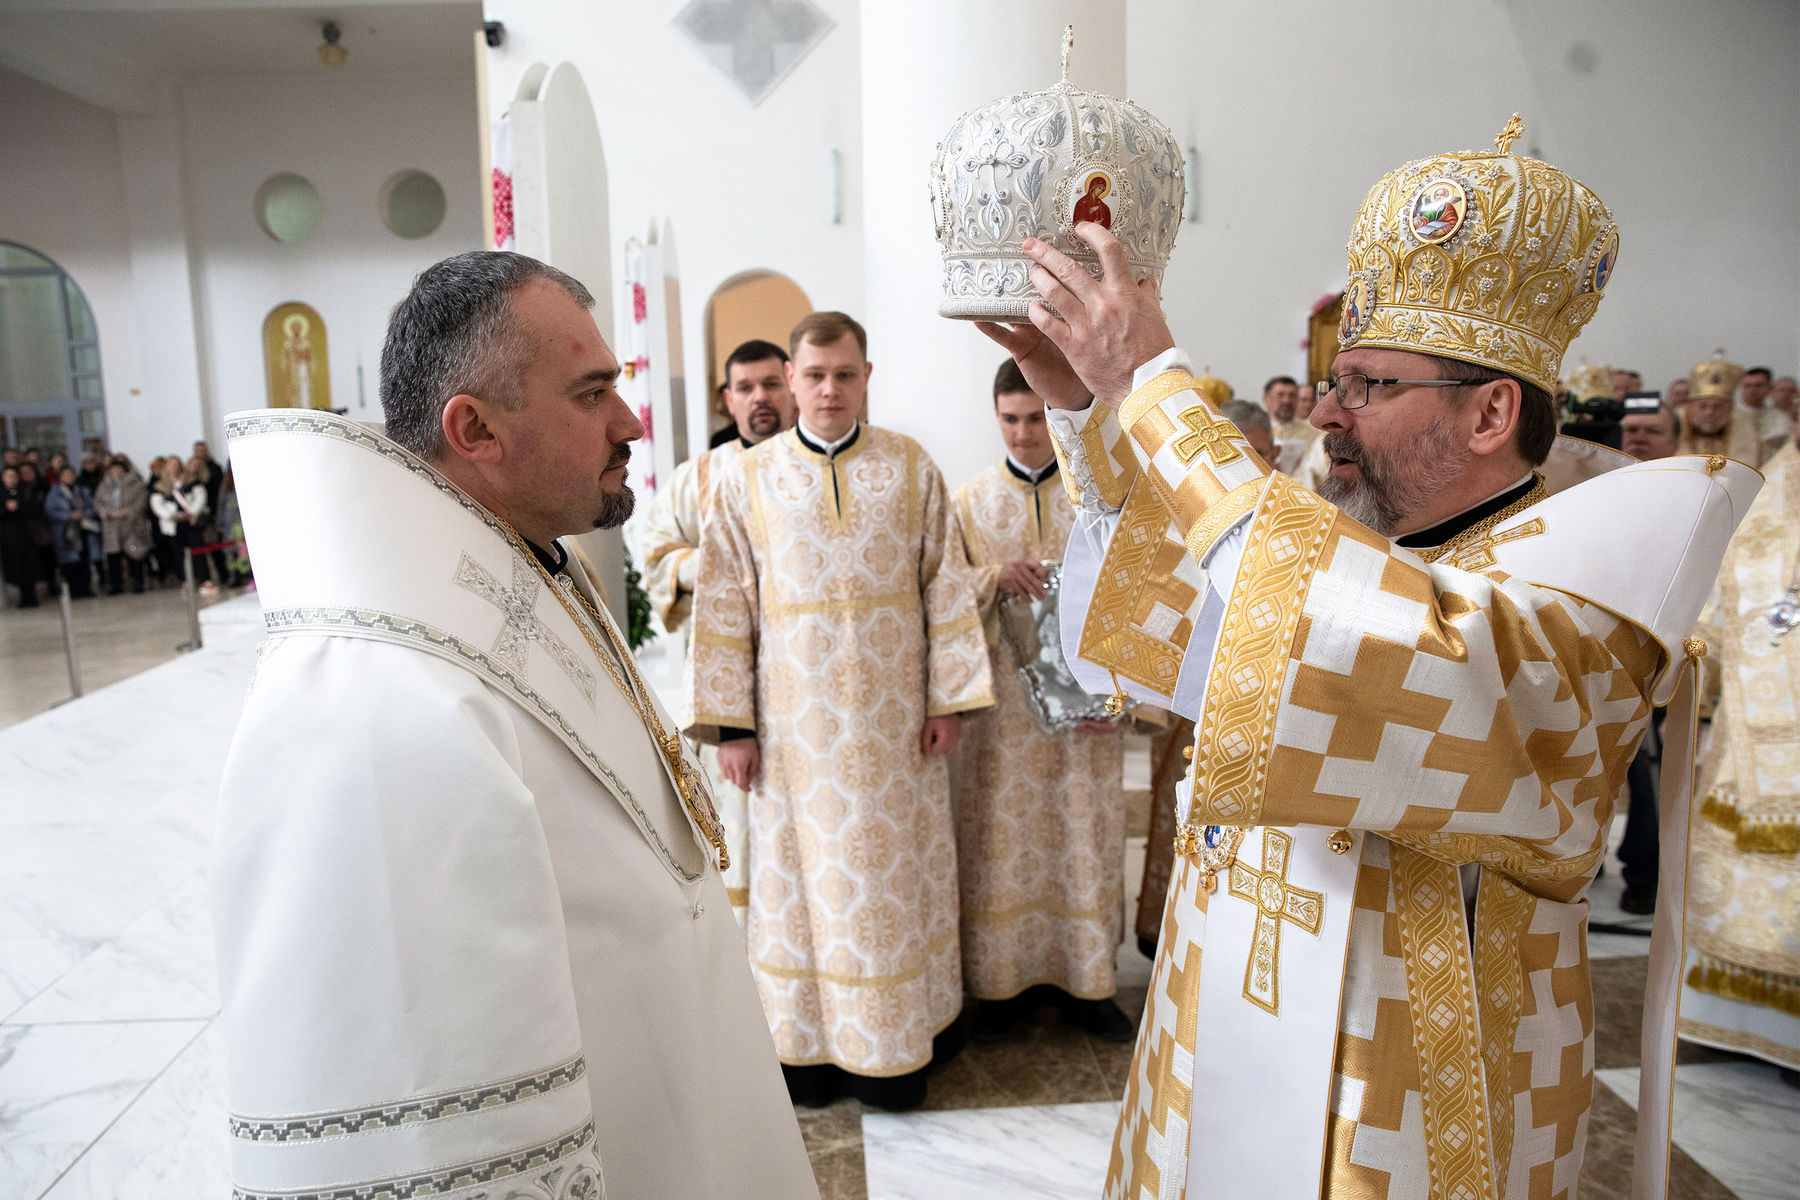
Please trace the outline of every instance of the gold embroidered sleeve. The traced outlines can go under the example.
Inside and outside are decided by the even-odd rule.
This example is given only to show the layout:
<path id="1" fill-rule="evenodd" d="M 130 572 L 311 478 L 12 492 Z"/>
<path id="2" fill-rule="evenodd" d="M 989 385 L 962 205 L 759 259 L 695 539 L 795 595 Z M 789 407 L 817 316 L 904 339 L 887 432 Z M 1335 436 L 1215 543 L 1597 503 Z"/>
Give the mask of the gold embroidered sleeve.
<path id="1" fill-rule="evenodd" d="M 1135 451 L 1141 471 L 1196 554 L 1201 555 L 1230 524 L 1210 511 L 1235 492 L 1241 499 L 1233 521 L 1249 509 L 1249 500 L 1261 491 L 1256 486 L 1271 473 L 1269 466 L 1251 449 L 1240 432 L 1194 389 L 1194 379 L 1187 371 L 1171 370 L 1154 377 L 1132 393 L 1119 410 L 1119 422 Z"/>
<path id="2" fill-rule="evenodd" d="M 1282 476 L 1275 476 L 1253 514 L 1239 571 L 1226 608 L 1196 731 L 1195 814 L 1202 824 L 1348 827 L 1375 831 L 1443 862 L 1485 864 L 1537 893 L 1565 899 L 1580 889 L 1602 849 L 1611 808 L 1651 712 L 1647 692 L 1662 652 L 1640 628 L 1563 593 L 1420 561 Z"/>
<path id="3" fill-rule="evenodd" d="M 719 474 L 714 486 L 713 510 L 701 534 L 700 568 L 694 598 L 692 645 L 688 666 L 692 713 L 686 732 L 699 740 L 717 742 L 721 728 L 756 729 L 756 631 L 759 618 L 756 557 L 747 516 L 749 482 L 741 459 Z"/>
<path id="4" fill-rule="evenodd" d="M 681 463 L 672 474 L 668 486 L 655 497 L 645 517 L 641 543 L 644 547 L 644 584 L 653 610 L 665 629 L 673 633 L 685 623 L 690 612 L 692 585 L 697 579 L 692 560 L 699 546 L 699 517 L 694 462 Z"/>
<path id="5" fill-rule="evenodd" d="M 917 463 L 921 526 L 920 582 L 926 623 L 927 653 L 927 715 L 938 716 L 990 706 L 993 702 L 990 670 L 977 590 L 978 581 L 965 553 L 964 538 L 950 495 L 936 466 L 921 453 Z"/>
<path id="6" fill-rule="evenodd" d="M 1058 414 L 1048 421 L 1064 487 L 1073 506 L 1082 511 L 1116 511 L 1122 508 L 1139 471 L 1137 459 L 1113 410 L 1108 405 L 1093 403 L 1079 426 L 1074 425 L 1075 417 Z"/>

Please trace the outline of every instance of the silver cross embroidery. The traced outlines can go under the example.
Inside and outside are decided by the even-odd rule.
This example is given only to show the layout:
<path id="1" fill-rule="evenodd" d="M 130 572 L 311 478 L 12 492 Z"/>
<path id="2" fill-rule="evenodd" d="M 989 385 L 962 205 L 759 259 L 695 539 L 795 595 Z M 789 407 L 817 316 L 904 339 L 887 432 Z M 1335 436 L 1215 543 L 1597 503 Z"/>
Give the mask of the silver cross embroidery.
<path id="1" fill-rule="evenodd" d="M 537 642 L 573 683 L 591 708 L 595 702 L 593 673 L 584 667 L 568 645 L 537 616 L 535 609 L 540 582 L 528 564 L 515 554 L 512 559 L 512 585 L 504 588 L 488 569 L 463 553 L 455 575 L 456 585 L 499 607 L 505 619 L 492 647 L 493 656 L 522 680 L 528 680 L 527 643 Z"/>

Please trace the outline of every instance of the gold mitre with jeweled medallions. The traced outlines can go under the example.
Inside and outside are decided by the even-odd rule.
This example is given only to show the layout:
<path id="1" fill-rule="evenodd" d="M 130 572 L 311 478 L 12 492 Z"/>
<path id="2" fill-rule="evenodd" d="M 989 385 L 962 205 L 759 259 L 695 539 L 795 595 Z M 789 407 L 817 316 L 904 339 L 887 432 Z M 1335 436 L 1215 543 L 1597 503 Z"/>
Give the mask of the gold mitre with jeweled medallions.
<path id="1" fill-rule="evenodd" d="M 1725 349 L 1721 348 L 1716 350 L 1713 358 L 1695 365 L 1690 376 L 1690 399 L 1721 397 L 1728 399 L 1733 398 L 1744 373 L 1743 366 L 1725 359 Z"/>
<path id="2" fill-rule="evenodd" d="M 1210 367 L 1207 367 L 1202 375 L 1194 379 L 1192 388 L 1216 408 L 1221 407 L 1235 398 L 1234 390 L 1227 381 L 1210 373 Z"/>
<path id="3" fill-rule="evenodd" d="M 1028 237 L 1048 242 L 1098 276 L 1102 273 L 1095 253 L 1073 230 L 1080 221 L 1098 223 L 1117 237 L 1136 276 L 1160 281 L 1181 223 L 1186 194 L 1184 158 L 1168 127 L 1133 102 L 1073 87 L 1068 79 L 1073 27 L 1065 31 L 1062 80 L 1051 88 L 998 99 L 962 115 L 937 147 L 931 165 L 931 201 L 945 271 L 940 316 L 1022 322 L 1037 294 L 1028 277 L 1032 263 L 1020 250 Z"/>
<path id="4" fill-rule="evenodd" d="M 1554 393 L 1565 349 L 1595 312 L 1616 263 L 1620 236 L 1608 209 L 1591 190 L 1554 166 L 1510 153 L 1523 125 L 1516 113 L 1489 150 L 1457 152 L 1411 162 L 1385 175 L 1365 198 L 1347 248 L 1349 278 L 1339 330 L 1340 345 L 1383 347 L 1460 359 L 1512 375 Z"/>
<path id="5" fill-rule="evenodd" d="M 1567 382 L 1571 400 L 1584 401 L 1599 398 L 1611 398 L 1614 393 L 1612 368 L 1584 362 L 1571 373 Z"/>

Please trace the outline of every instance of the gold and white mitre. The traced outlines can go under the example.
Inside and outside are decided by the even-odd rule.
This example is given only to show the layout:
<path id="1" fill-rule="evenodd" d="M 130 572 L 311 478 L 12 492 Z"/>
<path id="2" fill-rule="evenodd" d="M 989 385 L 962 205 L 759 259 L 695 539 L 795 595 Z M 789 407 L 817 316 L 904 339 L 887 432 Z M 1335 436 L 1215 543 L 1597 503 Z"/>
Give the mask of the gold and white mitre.
<path id="1" fill-rule="evenodd" d="M 1724 348 L 1716 349 L 1713 358 L 1694 365 L 1690 377 L 1690 399 L 1721 397 L 1727 399 L 1734 398 L 1745 369 L 1739 364 L 1726 360 Z"/>
<path id="2" fill-rule="evenodd" d="M 1610 398 L 1613 394 L 1613 370 L 1609 367 L 1585 362 L 1569 374 L 1568 387 L 1571 399 L 1578 402 L 1599 398 Z"/>
<path id="3" fill-rule="evenodd" d="M 1489 150 L 1457 152 L 1413 161 L 1385 175 L 1365 198 L 1348 245 L 1349 278 L 1338 335 L 1342 347 L 1375 346 L 1449 357 L 1484 366 L 1523 379 L 1553 394 L 1565 349 L 1594 313 L 1617 261 L 1620 235 L 1610 212 L 1592 191 L 1554 166 L 1509 152 L 1523 125 L 1516 113 Z"/>
<path id="4" fill-rule="evenodd" d="M 1100 277 L 1100 266 L 1091 248 L 1073 233 L 1076 222 L 1093 221 L 1108 228 L 1122 243 L 1134 273 L 1160 282 L 1181 222 L 1186 195 L 1183 154 L 1167 126 L 1133 102 L 1075 88 L 1067 81 L 1072 29 L 1065 36 L 1062 80 L 1051 88 L 998 99 L 960 116 L 937 148 L 931 169 L 931 192 L 936 230 L 945 268 L 945 291 L 938 314 L 951 318 L 1022 321 L 1037 295 L 1028 278 L 1032 264 L 1019 249 L 1028 237 L 1047 241 Z"/>

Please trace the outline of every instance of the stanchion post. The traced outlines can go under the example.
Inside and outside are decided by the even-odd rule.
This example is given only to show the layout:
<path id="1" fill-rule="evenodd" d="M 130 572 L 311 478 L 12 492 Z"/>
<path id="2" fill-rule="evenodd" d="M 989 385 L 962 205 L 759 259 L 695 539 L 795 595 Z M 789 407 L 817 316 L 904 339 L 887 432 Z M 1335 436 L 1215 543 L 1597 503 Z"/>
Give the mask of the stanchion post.
<path id="1" fill-rule="evenodd" d="M 189 628 L 189 640 L 177 646 L 175 651 L 183 653 L 200 649 L 202 645 L 201 627 L 199 620 L 199 604 L 198 591 L 195 577 L 192 548 L 186 548 L 184 552 L 184 577 L 188 606 Z"/>
<path id="2" fill-rule="evenodd" d="M 81 698 L 82 692 L 76 644 L 72 624 L 72 608 L 71 597 L 67 581 L 60 580 L 59 597 L 59 607 L 71 693 L 71 699 Z"/>

